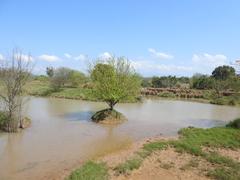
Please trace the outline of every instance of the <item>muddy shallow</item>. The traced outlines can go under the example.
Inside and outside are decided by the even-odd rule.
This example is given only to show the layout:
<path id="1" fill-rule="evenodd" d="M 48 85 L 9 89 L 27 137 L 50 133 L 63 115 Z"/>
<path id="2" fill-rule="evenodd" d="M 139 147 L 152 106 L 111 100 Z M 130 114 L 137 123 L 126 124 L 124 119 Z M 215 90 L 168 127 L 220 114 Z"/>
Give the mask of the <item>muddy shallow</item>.
<path id="1" fill-rule="evenodd" d="M 189 126 L 204 127 L 220 126 L 233 119 L 240 116 L 240 107 L 221 106 L 192 102 L 157 99 L 145 99 L 143 103 L 117 104 L 116 109 L 125 115 L 129 120 L 121 125 L 113 126 L 95 124 L 89 120 L 92 114 L 96 111 L 106 108 L 105 103 L 101 103 L 73 100 L 46 98 L 36 98 L 32 97 L 26 107 L 26 112 L 32 120 L 32 126 L 21 133 L 13 134 L 0 133 L 0 180 L 19 179 L 48 179 L 57 175 L 65 170 L 74 167 L 89 158 L 105 154 L 125 147 L 137 140 L 161 134 L 165 136 L 176 135 L 180 128 Z"/>

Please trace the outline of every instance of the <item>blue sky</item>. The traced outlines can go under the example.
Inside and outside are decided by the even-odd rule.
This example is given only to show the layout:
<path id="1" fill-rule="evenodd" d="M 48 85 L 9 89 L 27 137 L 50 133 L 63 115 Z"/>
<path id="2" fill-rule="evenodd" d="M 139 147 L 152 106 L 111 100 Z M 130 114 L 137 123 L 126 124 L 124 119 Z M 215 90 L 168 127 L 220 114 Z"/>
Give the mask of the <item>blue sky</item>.
<path id="1" fill-rule="evenodd" d="M 79 70 L 85 71 L 87 67 L 86 65 L 88 61 L 99 57 L 106 58 L 114 54 L 116 56 L 125 56 L 129 58 L 136 70 L 144 76 L 161 75 L 165 75 L 190 76 L 196 72 L 209 74 L 215 66 L 231 63 L 240 58 L 240 0 L 234 0 L 125 0 L 74 0 L 64 0 L 60 1 L 54 0 L 0 0 L 0 59 L 6 56 L 13 48 L 18 47 L 22 49 L 25 53 L 31 52 L 35 66 L 34 72 L 39 74 L 44 73 L 47 66 L 52 66 L 56 67 L 65 66 Z"/>

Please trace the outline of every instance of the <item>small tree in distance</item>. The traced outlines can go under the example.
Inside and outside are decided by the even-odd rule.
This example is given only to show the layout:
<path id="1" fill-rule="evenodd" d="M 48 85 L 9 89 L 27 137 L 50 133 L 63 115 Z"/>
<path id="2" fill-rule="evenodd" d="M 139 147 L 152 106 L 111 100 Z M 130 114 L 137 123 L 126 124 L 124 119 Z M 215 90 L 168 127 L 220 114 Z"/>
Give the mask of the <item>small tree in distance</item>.
<path id="1" fill-rule="evenodd" d="M 140 93 L 141 81 L 139 77 L 135 71 L 132 67 L 130 63 L 127 58 L 121 57 L 116 58 L 112 57 L 107 60 L 107 62 L 99 61 L 96 64 L 90 71 L 91 73 L 91 78 L 94 83 L 95 89 L 94 93 L 98 99 L 106 102 L 109 106 L 110 110 L 113 110 L 114 106 L 120 101 L 125 101 L 133 99 L 137 97 Z"/>
<path id="2" fill-rule="evenodd" d="M 54 71 L 53 67 L 47 67 L 46 70 L 46 75 L 47 73 L 48 77 L 52 78 L 50 77 L 53 77 L 54 73 Z"/>

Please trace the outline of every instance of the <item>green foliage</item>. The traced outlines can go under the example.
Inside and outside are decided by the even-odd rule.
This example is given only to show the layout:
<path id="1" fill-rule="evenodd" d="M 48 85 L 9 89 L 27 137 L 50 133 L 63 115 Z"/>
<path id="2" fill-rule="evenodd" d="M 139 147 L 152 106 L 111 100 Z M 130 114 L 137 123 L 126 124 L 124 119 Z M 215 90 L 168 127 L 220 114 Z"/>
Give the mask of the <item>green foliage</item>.
<path id="1" fill-rule="evenodd" d="M 174 76 L 165 76 L 161 77 L 153 77 L 152 80 L 152 86 L 156 88 L 161 88 L 174 87 L 177 83 L 177 78 Z"/>
<path id="2" fill-rule="evenodd" d="M 81 84 L 85 83 L 86 82 L 86 78 L 84 74 L 78 71 L 72 70 L 69 76 L 69 82 L 72 87 L 77 87 Z"/>
<path id="3" fill-rule="evenodd" d="M 168 144 L 167 142 L 150 142 L 152 143 L 148 143 L 143 146 L 143 149 L 149 152 L 152 152 L 158 150 L 162 150 L 166 148 Z"/>
<path id="4" fill-rule="evenodd" d="M 240 172 L 240 169 L 237 169 L 222 167 L 218 168 L 217 168 L 213 170 L 211 170 L 208 172 L 208 176 L 209 176 L 218 180 L 239 180 L 240 175 L 239 170 Z"/>
<path id="5" fill-rule="evenodd" d="M 108 173 L 106 165 L 103 163 L 97 163 L 90 161 L 88 162 L 78 169 L 72 172 L 68 179 L 71 180 L 107 180 L 108 178 Z"/>
<path id="6" fill-rule="evenodd" d="M 212 89 L 213 87 L 214 80 L 211 78 L 205 75 L 201 75 L 197 74 L 198 75 L 194 75 L 192 78 L 192 83 L 191 87 L 195 89 Z"/>
<path id="7" fill-rule="evenodd" d="M 230 122 L 225 126 L 228 127 L 240 129 L 240 118 L 236 119 Z"/>
<path id="8" fill-rule="evenodd" d="M 49 78 L 47 76 L 43 75 L 38 75 L 40 76 L 34 76 L 34 80 L 44 82 L 48 82 Z"/>
<path id="9" fill-rule="evenodd" d="M 62 88 L 58 91 L 53 92 L 49 95 L 52 97 L 62 98 L 71 99 L 78 99 L 94 101 L 98 101 L 94 95 L 92 90 L 91 89 L 83 88 Z"/>
<path id="10" fill-rule="evenodd" d="M 115 104 L 122 100 L 128 100 L 134 98 L 135 98 L 139 95 L 140 91 L 140 89 L 141 81 L 139 77 L 132 68 L 130 64 L 127 59 L 126 59 L 122 57 L 118 58 L 113 58 L 108 60 L 107 64 L 100 63 L 98 62 L 91 71 L 91 77 L 94 83 L 95 87 L 95 91 L 94 92 L 97 98 L 104 101 L 108 103 L 109 107 L 112 109 Z"/>
<path id="11" fill-rule="evenodd" d="M 197 128 L 185 128 L 180 130 L 179 133 L 181 137 L 177 145 L 184 144 L 188 146 L 193 146 L 201 148 L 201 146 L 219 147 L 228 148 L 240 148 L 240 132 L 236 129 L 220 127 L 216 127 L 216 128 L 205 129 Z M 189 147 L 185 147 L 189 149 L 191 148 Z"/>
<path id="12" fill-rule="evenodd" d="M 8 118 L 6 113 L 2 111 L 0 111 L 0 129 L 2 129 L 2 131 L 5 127 L 7 121 L 7 117 Z"/>
<path id="13" fill-rule="evenodd" d="M 210 101 L 211 104 L 224 105 L 236 105 L 240 104 L 240 98 L 235 96 L 221 96 L 219 97 L 212 97 Z"/>
<path id="14" fill-rule="evenodd" d="M 123 163 L 118 165 L 118 166 L 114 168 L 114 170 L 116 173 L 117 174 L 126 174 L 135 169 L 138 169 L 140 166 L 143 160 L 144 159 L 137 157 L 133 157 L 135 158 L 130 159 Z"/>
<path id="15" fill-rule="evenodd" d="M 235 69 L 233 67 L 224 65 L 225 66 L 220 66 L 216 68 L 215 69 L 212 73 L 212 77 L 213 77 L 217 80 L 226 80 L 231 77 L 233 77 L 237 74 L 235 74 Z"/>
<path id="16" fill-rule="evenodd" d="M 152 86 L 151 79 L 152 78 L 144 78 L 143 76 L 141 86 L 144 87 L 151 87 Z"/>
<path id="17" fill-rule="evenodd" d="M 153 77 L 152 78 L 152 83 L 151 81 L 152 87 L 157 88 L 169 88 L 178 87 L 176 86 L 181 87 L 182 84 L 189 84 L 189 78 L 187 77 L 181 77 L 177 78 L 176 76 L 165 76 L 159 77 L 155 76 Z"/>
<path id="18" fill-rule="evenodd" d="M 65 67 L 61 67 L 56 69 L 55 69 L 52 77 L 51 78 L 51 86 L 55 89 L 59 89 L 63 87 L 76 87 L 85 82 L 86 79 L 84 74 L 78 71 L 74 70 Z"/>

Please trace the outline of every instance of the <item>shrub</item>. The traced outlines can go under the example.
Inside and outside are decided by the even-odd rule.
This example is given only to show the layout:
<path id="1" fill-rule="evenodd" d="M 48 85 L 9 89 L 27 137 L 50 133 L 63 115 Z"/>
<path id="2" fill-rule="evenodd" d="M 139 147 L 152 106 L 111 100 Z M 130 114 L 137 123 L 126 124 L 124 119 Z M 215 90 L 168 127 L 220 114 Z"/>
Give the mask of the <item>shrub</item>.
<path id="1" fill-rule="evenodd" d="M 7 117 L 7 116 L 5 112 L 0 111 L 0 129 L 4 129 L 5 125 L 6 125 Z"/>
<path id="2" fill-rule="evenodd" d="M 226 127 L 230 127 L 240 129 L 240 118 L 236 119 L 230 122 L 226 125 Z"/>

